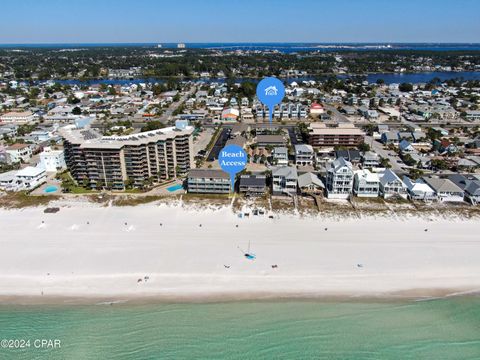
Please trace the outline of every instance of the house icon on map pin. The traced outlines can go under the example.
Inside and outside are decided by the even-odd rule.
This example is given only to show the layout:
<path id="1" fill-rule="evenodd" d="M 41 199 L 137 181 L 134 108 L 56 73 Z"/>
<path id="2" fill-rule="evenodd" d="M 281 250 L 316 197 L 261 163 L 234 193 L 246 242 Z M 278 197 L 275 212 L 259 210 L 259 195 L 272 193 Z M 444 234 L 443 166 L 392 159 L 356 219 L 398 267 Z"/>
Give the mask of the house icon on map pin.
<path id="1" fill-rule="evenodd" d="M 270 86 L 266 88 L 265 89 L 265 95 L 268 96 L 276 96 L 278 92 L 278 89 L 274 86 Z"/>

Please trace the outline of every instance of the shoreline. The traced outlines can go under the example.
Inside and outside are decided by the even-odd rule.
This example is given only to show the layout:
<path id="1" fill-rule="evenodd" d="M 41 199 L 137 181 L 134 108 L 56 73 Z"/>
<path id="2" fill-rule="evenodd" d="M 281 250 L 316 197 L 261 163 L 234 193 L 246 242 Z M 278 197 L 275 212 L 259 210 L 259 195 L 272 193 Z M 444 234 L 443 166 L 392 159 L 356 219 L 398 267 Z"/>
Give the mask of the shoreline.
<path id="1" fill-rule="evenodd" d="M 64 206 L 55 214 L 43 214 L 44 207 L 0 210 L 0 226 L 7 235 L 0 238 L 0 304 L 94 304 L 99 302 L 154 303 L 182 302 L 203 303 L 208 302 L 302 300 L 336 300 L 343 301 L 375 299 L 381 301 L 416 300 L 480 294 L 480 264 L 476 255 L 480 252 L 480 240 L 476 239 L 480 221 L 476 218 L 445 218 L 440 216 L 412 217 L 408 216 L 390 217 L 321 217 L 279 214 L 273 219 L 265 217 L 239 219 L 230 207 L 199 209 L 179 205 L 153 204 L 125 207 L 103 206 L 81 202 Z M 256 260 L 247 260 L 243 255 L 250 243 Z"/>
<path id="2" fill-rule="evenodd" d="M 380 294 L 376 296 L 371 294 L 357 295 L 345 293 L 332 294 L 310 293 L 268 293 L 264 292 L 252 293 L 231 293 L 168 295 L 140 295 L 136 296 L 119 294 L 110 296 L 92 295 L 71 296 L 5 295 L 0 295 L 0 306 L 68 306 L 105 306 L 175 304 L 207 304 L 253 302 L 299 302 L 340 303 L 363 303 L 367 302 L 382 303 L 432 301 L 453 298 L 475 298 L 480 297 L 480 289 L 464 291 L 460 289 L 443 289 L 413 289 L 396 293 Z"/>

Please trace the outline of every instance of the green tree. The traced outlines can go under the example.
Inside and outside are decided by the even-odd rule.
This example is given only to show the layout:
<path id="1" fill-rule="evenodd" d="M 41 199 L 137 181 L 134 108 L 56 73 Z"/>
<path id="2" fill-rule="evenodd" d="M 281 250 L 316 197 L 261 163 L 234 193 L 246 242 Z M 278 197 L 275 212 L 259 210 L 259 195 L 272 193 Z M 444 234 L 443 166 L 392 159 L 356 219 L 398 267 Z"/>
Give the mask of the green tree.
<path id="1" fill-rule="evenodd" d="M 413 85 L 410 83 L 401 83 L 399 86 L 399 90 L 402 92 L 408 92 L 413 91 Z"/>
<path id="2" fill-rule="evenodd" d="M 440 170 L 445 170 L 449 168 L 448 164 L 445 160 L 439 159 L 433 159 L 432 158 L 431 163 L 432 168 Z"/>
<path id="3" fill-rule="evenodd" d="M 364 142 L 362 143 L 358 146 L 358 149 L 363 152 L 371 151 L 370 150 L 370 145 Z"/>
<path id="4" fill-rule="evenodd" d="M 391 168 L 391 166 L 390 162 L 388 158 L 385 158 L 381 157 L 380 162 L 380 166 L 386 168 Z"/>

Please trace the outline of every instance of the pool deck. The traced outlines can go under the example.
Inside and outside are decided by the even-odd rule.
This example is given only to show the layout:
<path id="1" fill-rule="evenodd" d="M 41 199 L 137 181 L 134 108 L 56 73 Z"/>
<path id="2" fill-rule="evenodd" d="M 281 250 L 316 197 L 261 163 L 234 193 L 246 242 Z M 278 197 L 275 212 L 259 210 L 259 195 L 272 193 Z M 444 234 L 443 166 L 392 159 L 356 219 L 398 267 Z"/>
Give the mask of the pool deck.
<path id="1" fill-rule="evenodd" d="M 172 191 L 166 189 L 183 184 L 183 180 L 180 179 L 169 183 L 161 185 L 154 188 L 149 191 L 145 192 L 135 193 L 113 192 L 112 194 L 124 195 L 141 196 L 159 195 L 168 196 L 173 196 L 186 193 L 186 190 L 183 188 L 179 188 L 178 190 Z M 46 182 L 31 192 L 31 195 L 56 196 L 76 196 L 76 194 L 70 194 L 62 192 L 61 181 L 56 180 L 54 177 L 49 177 Z M 45 192 L 45 189 L 50 186 L 55 186 L 58 190 L 54 192 Z"/>
<path id="2" fill-rule="evenodd" d="M 55 174 L 54 174 L 50 176 L 49 175 L 46 182 L 31 192 L 32 195 L 45 195 L 58 196 L 63 195 L 62 193 L 61 182 L 55 179 Z M 46 187 L 47 188 L 51 186 L 56 186 L 57 190 L 53 192 L 45 192 Z"/>

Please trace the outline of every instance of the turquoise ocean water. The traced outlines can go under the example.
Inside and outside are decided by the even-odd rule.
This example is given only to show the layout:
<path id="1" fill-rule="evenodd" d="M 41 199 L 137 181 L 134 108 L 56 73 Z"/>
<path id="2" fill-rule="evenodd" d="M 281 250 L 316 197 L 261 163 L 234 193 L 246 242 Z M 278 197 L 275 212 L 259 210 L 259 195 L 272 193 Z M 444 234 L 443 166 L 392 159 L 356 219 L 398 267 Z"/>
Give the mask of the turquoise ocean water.
<path id="1" fill-rule="evenodd" d="M 72 306 L 0 306 L 0 339 L 60 339 L 62 348 L 54 350 L 30 348 L 22 349 L 0 349 L 0 359 L 293 359 L 480 359 L 480 297 L 459 297 L 455 298 L 425 301 L 373 302 L 362 301 L 348 302 L 308 301 L 240 302 L 196 304 L 163 304 L 135 305 L 131 304 Z"/>

